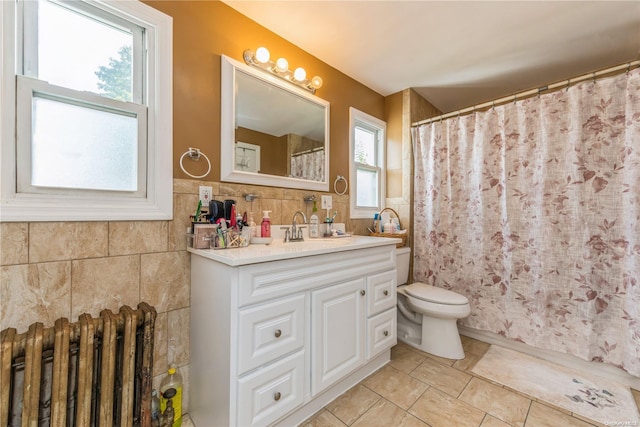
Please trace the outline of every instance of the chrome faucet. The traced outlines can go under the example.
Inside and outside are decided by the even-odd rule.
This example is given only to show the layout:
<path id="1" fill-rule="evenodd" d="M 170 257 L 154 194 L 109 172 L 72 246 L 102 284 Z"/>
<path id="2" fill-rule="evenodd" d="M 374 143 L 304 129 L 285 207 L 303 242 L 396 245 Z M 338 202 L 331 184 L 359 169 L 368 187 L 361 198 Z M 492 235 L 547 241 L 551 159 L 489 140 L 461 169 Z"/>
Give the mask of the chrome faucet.
<path id="1" fill-rule="evenodd" d="M 307 219 L 305 214 L 299 210 L 293 214 L 292 220 L 292 224 L 291 235 L 290 241 L 302 241 L 304 240 L 302 232 L 303 227 L 298 226 L 296 220 L 296 216 L 301 215 L 303 220 L 303 224 L 307 224 Z"/>

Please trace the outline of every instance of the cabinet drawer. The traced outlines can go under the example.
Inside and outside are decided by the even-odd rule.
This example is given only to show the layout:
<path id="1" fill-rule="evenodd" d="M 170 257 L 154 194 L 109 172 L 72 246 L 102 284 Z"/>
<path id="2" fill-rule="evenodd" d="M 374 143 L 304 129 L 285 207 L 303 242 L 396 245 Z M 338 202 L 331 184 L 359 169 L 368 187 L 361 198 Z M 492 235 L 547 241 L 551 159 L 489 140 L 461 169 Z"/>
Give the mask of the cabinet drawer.
<path id="1" fill-rule="evenodd" d="M 367 315 L 371 316 L 396 306 L 396 282 L 397 280 L 396 269 L 367 277 Z"/>
<path id="2" fill-rule="evenodd" d="M 304 339 L 305 294 L 295 296 L 240 311 L 239 316 L 238 355 L 238 376 L 290 352 L 303 347 Z"/>
<path id="3" fill-rule="evenodd" d="M 237 426 L 263 426 L 271 423 L 287 413 L 303 402 L 304 366 L 304 351 L 301 351 L 238 380 Z"/>
<path id="4" fill-rule="evenodd" d="M 389 348 L 397 343 L 397 320 L 396 307 L 377 315 L 367 320 L 367 359 L 370 359 L 385 350 Z"/>

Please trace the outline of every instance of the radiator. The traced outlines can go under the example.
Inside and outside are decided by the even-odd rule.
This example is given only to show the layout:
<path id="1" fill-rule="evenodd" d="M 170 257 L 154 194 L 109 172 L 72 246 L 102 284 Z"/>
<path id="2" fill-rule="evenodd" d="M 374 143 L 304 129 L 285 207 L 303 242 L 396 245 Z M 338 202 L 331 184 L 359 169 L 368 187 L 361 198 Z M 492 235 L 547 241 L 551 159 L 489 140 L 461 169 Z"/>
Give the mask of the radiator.
<path id="1" fill-rule="evenodd" d="M 125 305 L 115 314 L 109 310 L 103 310 L 98 318 L 93 318 L 88 314 L 81 315 L 76 323 L 71 323 L 65 318 L 58 319 L 53 327 L 45 328 L 38 322 L 31 325 L 26 333 L 17 334 L 15 328 L 7 328 L 0 333 L 0 427 L 38 427 L 42 426 L 61 427 L 73 426 L 126 427 L 151 425 L 151 400 L 154 326 L 156 315 L 155 309 L 144 302 L 139 304 L 136 311 Z"/>

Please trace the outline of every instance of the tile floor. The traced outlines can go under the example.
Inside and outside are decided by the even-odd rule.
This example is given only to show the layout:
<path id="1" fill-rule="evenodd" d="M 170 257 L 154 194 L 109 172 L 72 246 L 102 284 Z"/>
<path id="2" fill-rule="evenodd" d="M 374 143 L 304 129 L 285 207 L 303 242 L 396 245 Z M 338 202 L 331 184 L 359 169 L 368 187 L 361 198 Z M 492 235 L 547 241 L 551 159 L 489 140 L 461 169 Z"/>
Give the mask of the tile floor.
<path id="1" fill-rule="evenodd" d="M 335 400 L 318 413 L 301 425 L 305 427 L 462 427 L 584 427 L 601 425 L 575 415 L 548 402 L 540 401 L 474 375 L 469 371 L 488 349 L 490 344 L 462 336 L 466 358 L 458 361 L 433 356 L 401 343 L 393 348 L 391 362 Z M 636 403 L 640 407 L 640 391 L 633 390 Z"/>

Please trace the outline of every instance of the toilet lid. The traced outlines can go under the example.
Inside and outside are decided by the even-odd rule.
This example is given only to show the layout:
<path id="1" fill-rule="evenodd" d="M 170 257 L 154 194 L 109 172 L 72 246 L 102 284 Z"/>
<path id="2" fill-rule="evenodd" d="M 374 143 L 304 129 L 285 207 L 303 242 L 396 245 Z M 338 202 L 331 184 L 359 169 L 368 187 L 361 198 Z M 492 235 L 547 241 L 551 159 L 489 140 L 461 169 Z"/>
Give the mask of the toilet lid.
<path id="1" fill-rule="evenodd" d="M 468 300 L 466 297 L 455 292 L 418 282 L 406 286 L 405 291 L 408 295 L 425 301 L 442 304 L 451 305 L 463 305 L 468 304 Z"/>

